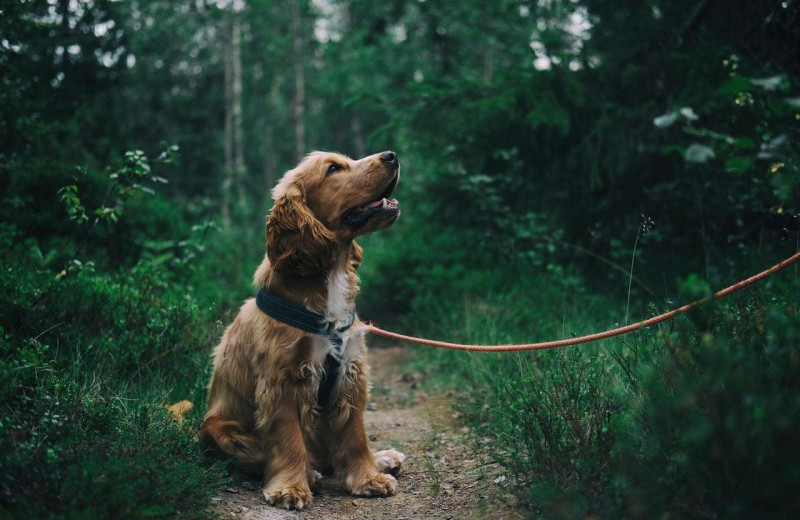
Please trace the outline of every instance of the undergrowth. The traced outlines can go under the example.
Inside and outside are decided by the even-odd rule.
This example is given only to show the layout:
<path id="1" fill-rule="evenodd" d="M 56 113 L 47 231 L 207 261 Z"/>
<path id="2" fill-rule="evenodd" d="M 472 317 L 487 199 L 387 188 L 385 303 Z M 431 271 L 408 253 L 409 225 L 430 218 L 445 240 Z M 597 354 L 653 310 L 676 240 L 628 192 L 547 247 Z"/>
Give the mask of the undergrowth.
<path id="1" fill-rule="evenodd" d="M 0 224 L 0 403 L 0 516 L 4 518 L 208 518 L 209 498 L 230 479 L 224 463 L 203 456 L 194 437 L 204 411 L 206 385 L 210 375 L 210 352 L 228 319 L 224 309 L 234 310 L 249 294 L 249 267 L 240 265 L 251 259 L 254 266 L 264 245 L 259 232 L 247 237 L 235 230 L 221 234 L 204 215 L 208 205 L 196 200 L 179 211 L 151 189 L 134 189 L 130 176 L 140 179 L 151 175 L 147 158 L 138 151 L 124 166 L 98 174 L 85 173 L 67 190 L 62 190 L 63 220 L 72 219 L 71 233 L 64 233 L 64 222 L 32 235 L 13 222 Z M 193 402 L 196 408 L 181 426 L 168 415 L 164 406 L 185 398 Z"/>
<path id="2" fill-rule="evenodd" d="M 121 169 L 85 175 L 62 191 L 63 213 L 47 227 L 24 228 L 25 218 L 0 224 L 0 497 L 3 518 L 146 518 L 205 517 L 209 497 L 230 478 L 223 464 L 203 458 L 191 433 L 202 418 L 211 349 L 240 302 L 252 294 L 249 277 L 264 251 L 260 225 L 217 231 L 207 202 L 192 200 L 181 209 L 148 190 L 135 189 L 118 175 L 151 178 L 144 155 L 134 154 Z M 431 384 L 457 389 L 457 406 L 479 439 L 491 438 L 494 457 L 507 468 L 511 483 L 533 518 L 789 518 L 800 509 L 800 451 L 793 426 L 800 423 L 800 325 L 797 300 L 800 284 L 796 271 L 788 270 L 758 286 L 709 305 L 655 329 L 595 344 L 537 353 L 487 354 L 421 349 L 413 361 Z M 618 295 L 592 295 L 580 273 L 552 251 L 549 240 L 533 251 L 501 242 L 474 256 L 466 234 L 414 235 L 403 221 L 379 237 L 365 237 L 364 295 L 358 302 L 366 320 L 398 314 L 391 325 L 408 332 L 464 343 L 498 344 L 568 337 L 608 328 L 626 314 Z M 165 404 L 189 398 L 197 406 L 185 427 L 166 416 Z M 689 302 L 708 293 L 707 285 L 689 277 L 677 299 Z M 644 315 L 675 306 L 673 302 L 653 302 Z"/>
<path id="3" fill-rule="evenodd" d="M 209 462 L 202 456 L 191 433 L 171 420 L 163 406 L 184 397 L 202 405 L 208 369 L 207 349 L 214 330 L 210 314 L 199 307 L 197 301 L 170 287 L 170 276 L 163 270 L 142 262 L 121 273 L 78 272 L 64 280 L 56 280 L 53 272 L 32 259 L 32 244 L 7 227 L 0 234 L 0 248 L 5 268 L 0 279 L 0 291 L 3 295 L 0 358 L 0 475 L 0 501 L 6 518 L 40 518 L 52 515 L 67 518 L 107 518 L 200 517 L 211 493 L 227 479 L 224 468 Z"/>
<path id="4" fill-rule="evenodd" d="M 800 508 L 796 489 L 800 481 L 800 450 L 793 427 L 800 422 L 800 322 L 797 300 L 800 278 L 789 270 L 760 285 L 704 307 L 662 326 L 616 339 L 554 351 L 500 354 L 468 353 L 429 349 L 415 349 L 414 368 L 428 373 L 428 384 L 458 389 L 456 405 L 478 439 L 493 437 L 492 451 L 513 477 L 512 482 L 532 518 L 791 518 Z M 458 290 L 442 291 L 417 299 L 419 308 L 398 325 L 416 333 L 464 343 L 493 344 L 565 337 L 613 327 L 613 308 L 606 299 L 572 292 L 549 277 L 517 284 L 505 292 L 470 279 Z M 708 286 L 690 277 L 682 288 L 680 298 L 689 301 L 706 294 Z M 461 305 L 437 305 L 461 292 Z"/>

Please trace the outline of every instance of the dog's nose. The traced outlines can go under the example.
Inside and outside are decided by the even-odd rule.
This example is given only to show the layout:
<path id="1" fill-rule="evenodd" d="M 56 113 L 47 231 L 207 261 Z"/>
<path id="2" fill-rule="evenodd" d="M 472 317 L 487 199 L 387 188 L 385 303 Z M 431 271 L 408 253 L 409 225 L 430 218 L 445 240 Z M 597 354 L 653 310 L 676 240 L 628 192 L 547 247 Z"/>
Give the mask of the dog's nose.
<path id="1" fill-rule="evenodd" d="M 396 167 L 398 166 L 397 155 L 394 151 L 387 151 L 382 153 L 380 157 L 381 161 L 386 162 Z"/>

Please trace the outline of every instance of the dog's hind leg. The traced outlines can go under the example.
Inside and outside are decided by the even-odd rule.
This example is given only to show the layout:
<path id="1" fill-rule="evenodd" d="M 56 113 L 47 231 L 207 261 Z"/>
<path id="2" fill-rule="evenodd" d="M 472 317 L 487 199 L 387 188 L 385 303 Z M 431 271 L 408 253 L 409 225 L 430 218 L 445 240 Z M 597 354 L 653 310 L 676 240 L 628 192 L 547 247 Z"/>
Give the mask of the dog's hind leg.
<path id="1" fill-rule="evenodd" d="M 374 460 L 377 470 L 383 473 L 387 473 L 397 477 L 401 467 L 407 456 L 395 449 L 391 448 L 374 453 Z"/>
<path id="2" fill-rule="evenodd" d="M 259 476 L 262 474 L 265 463 L 265 456 L 260 442 L 254 435 L 250 434 L 237 422 L 233 420 L 227 420 L 218 415 L 209 414 L 205 419 L 202 425 L 200 439 L 201 445 L 205 450 L 218 452 L 235 457 L 237 466 L 246 473 Z"/>

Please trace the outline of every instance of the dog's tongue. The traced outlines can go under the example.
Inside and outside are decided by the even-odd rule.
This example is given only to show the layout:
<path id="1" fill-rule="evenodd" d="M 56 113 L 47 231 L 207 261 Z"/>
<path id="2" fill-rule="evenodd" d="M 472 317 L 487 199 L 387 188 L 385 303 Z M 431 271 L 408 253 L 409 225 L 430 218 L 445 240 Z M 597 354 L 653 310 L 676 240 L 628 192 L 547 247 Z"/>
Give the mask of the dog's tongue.
<path id="1" fill-rule="evenodd" d="M 382 207 L 392 207 L 397 206 L 398 203 L 396 199 L 390 199 L 382 198 L 366 205 L 365 207 L 371 209 Z"/>

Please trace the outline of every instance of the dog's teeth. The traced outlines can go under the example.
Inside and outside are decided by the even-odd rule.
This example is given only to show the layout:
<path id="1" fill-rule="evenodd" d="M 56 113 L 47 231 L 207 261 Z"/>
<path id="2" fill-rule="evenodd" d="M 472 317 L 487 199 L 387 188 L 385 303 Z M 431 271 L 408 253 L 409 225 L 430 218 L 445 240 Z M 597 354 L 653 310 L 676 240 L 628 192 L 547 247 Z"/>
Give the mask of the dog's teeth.
<path id="1" fill-rule="evenodd" d="M 386 208 L 388 204 L 388 202 L 386 198 L 382 199 L 381 207 L 384 208 Z"/>

